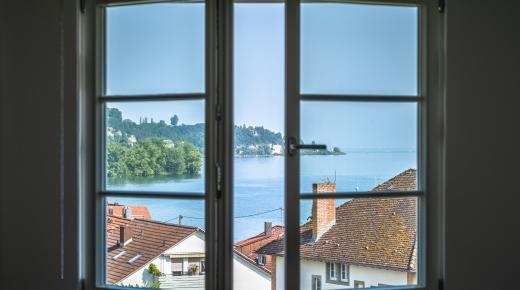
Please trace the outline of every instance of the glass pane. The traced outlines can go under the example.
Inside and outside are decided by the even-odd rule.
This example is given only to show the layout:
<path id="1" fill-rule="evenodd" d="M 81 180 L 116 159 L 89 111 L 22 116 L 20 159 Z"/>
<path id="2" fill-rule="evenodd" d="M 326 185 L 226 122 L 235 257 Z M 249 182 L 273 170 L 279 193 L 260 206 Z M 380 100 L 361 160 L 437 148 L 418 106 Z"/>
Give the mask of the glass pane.
<path id="1" fill-rule="evenodd" d="M 234 118 L 235 122 L 234 133 L 234 216 L 233 227 L 234 231 L 233 284 L 235 290 L 270 290 L 274 272 L 283 271 L 283 266 L 275 267 L 277 258 L 256 253 L 266 244 L 283 236 L 284 179 L 283 137 L 281 133 L 284 127 L 284 3 L 239 3 L 234 5 Z"/>
<path id="2" fill-rule="evenodd" d="M 204 220 L 205 212 L 203 200 L 176 200 L 108 197 L 106 201 L 106 283 L 110 285 L 144 288 L 179 289 L 187 288 L 197 290 L 205 289 L 205 241 Z"/>
<path id="3" fill-rule="evenodd" d="M 403 186 L 395 181 L 384 190 L 416 190 L 417 149 L 418 139 L 417 132 L 418 112 L 416 103 L 337 102 L 319 102 L 307 101 L 301 103 L 301 142 L 308 143 L 327 144 L 327 151 L 305 150 L 300 151 L 301 164 L 300 181 L 300 191 L 308 193 L 313 191 L 312 183 L 329 182 L 336 184 L 333 191 L 343 192 L 366 191 L 372 190 L 384 181 L 395 176 L 405 176 L 414 182 L 410 185 Z"/>
<path id="4" fill-rule="evenodd" d="M 116 102 L 106 104 L 106 189 L 111 190 L 151 192 L 204 192 L 204 138 L 205 131 L 204 116 L 204 101 L 167 101 L 145 102 Z"/>
<path id="5" fill-rule="evenodd" d="M 342 94 L 365 95 L 417 95 L 418 91 L 418 8 L 380 5 L 333 3 L 302 3 L 301 8 L 301 92 L 305 94 Z"/>
<path id="6" fill-rule="evenodd" d="M 205 45 L 204 20 L 205 14 L 204 3 L 161 3 L 153 4 L 106 7 L 106 95 L 113 95 L 156 94 L 169 93 L 197 93 L 204 92 Z"/>
<path id="7" fill-rule="evenodd" d="M 344 199 L 327 199 L 305 200 L 301 202 L 301 216 L 300 277 L 301 289 L 317 289 L 312 287 L 316 277 L 321 278 L 321 289 L 346 289 L 351 288 L 400 286 L 417 284 L 417 198 L 366 198 Z M 317 184 L 317 187 L 330 185 Z M 409 180 L 402 180 L 405 184 Z M 272 254 L 279 254 L 275 250 Z"/>

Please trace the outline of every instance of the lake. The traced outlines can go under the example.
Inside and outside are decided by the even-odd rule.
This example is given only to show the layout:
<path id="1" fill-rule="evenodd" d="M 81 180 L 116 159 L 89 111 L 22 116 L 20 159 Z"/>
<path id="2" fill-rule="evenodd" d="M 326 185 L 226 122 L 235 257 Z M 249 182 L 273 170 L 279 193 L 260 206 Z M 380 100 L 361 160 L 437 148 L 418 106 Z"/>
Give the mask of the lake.
<path id="1" fill-rule="evenodd" d="M 257 234 L 263 231 L 263 221 L 270 221 L 274 224 L 283 224 L 283 212 L 279 209 L 284 208 L 284 157 L 279 156 L 271 157 L 234 157 L 234 182 L 234 240 L 237 241 Z M 313 183 L 322 182 L 327 180 L 336 181 L 338 191 L 366 191 L 409 168 L 417 168 L 416 152 L 403 150 L 386 151 L 366 150 L 360 150 L 341 155 L 317 155 L 301 157 L 301 170 L 300 187 L 303 192 L 311 192 Z M 182 224 L 204 227 L 204 202 L 197 200 L 177 200 L 130 198 L 109 198 L 108 202 L 117 202 L 128 205 L 144 205 L 148 207 L 153 219 L 174 223 L 178 223 L 178 216 L 183 215 Z M 194 178 L 182 179 L 167 177 L 134 179 L 113 181 L 108 184 L 109 189 L 125 190 L 156 191 L 172 190 L 183 192 L 202 192 L 204 185 L 204 175 Z M 300 220 L 303 224 L 311 214 L 311 201 L 306 201 L 301 203 L 301 212 Z M 337 200 L 338 205 L 347 200 Z"/>

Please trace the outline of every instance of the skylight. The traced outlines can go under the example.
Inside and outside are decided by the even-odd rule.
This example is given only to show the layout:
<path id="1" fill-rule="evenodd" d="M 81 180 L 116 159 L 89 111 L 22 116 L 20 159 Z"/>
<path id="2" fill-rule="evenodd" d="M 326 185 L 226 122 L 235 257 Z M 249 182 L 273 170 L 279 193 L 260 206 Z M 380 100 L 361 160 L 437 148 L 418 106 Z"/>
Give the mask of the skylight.
<path id="1" fill-rule="evenodd" d="M 131 264 L 136 261 L 144 255 L 143 253 L 139 253 L 139 254 L 132 258 L 128 261 L 128 264 Z"/>
<path id="2" fill-rule="evenodd" d="M 112 257 L 113 260 L 116 260 L 120 257 L 128 252 L 128 250 L 123 250 L 123 251 L 117 254 Z"/>

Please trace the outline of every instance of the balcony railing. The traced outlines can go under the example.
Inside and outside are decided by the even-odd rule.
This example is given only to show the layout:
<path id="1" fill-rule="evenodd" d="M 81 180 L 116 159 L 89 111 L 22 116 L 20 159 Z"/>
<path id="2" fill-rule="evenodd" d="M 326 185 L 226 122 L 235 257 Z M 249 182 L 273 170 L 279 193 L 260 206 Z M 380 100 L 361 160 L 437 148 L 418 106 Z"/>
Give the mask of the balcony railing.
<path id="1" fill-rule="evenodd" d="M 190 275 L 182 276 L 164 275 L 159 278 L 160 284 L 160 288 L 163 289 L 188 290 L 204 290 L 205 286 L 205 275 Z"/>

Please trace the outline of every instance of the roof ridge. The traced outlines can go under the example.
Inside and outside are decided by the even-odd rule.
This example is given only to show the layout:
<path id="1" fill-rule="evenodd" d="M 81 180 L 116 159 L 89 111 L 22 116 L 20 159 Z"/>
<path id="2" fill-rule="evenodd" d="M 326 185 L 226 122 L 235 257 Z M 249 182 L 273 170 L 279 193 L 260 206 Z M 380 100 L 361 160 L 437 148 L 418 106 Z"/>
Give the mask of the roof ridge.
<path id="1" fill-rule="evenodd" d="M 107 215 L 107 217 L 120 219 L 128 221 L 136 221 L 140 222 L 153 223 L 162 225 L 171 226 L 182 228 L 198 230 L 204 231 L 198 227 L 194 226 L 181 225 L 165 222 L 154 220 L 139 219 L 135 218 L 133 219 L 129 219 L 113 215 Z"/>
<path id="2" fill-rule="evenodd" d="M 258 239 L 263 238 L 269 238 L 272 236 L 267 236 L 265 235 L 265 231 L 261 232 L 248 238 L 243 239 L 232 244 L 237 245 L 239 245 L 253 243 L 257 241 Z M 273 231 L 275 228 L 281 229 L 285 229 L 285 227 L 281 225 L 276 225 L 272 227 Z"/>

